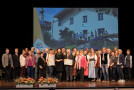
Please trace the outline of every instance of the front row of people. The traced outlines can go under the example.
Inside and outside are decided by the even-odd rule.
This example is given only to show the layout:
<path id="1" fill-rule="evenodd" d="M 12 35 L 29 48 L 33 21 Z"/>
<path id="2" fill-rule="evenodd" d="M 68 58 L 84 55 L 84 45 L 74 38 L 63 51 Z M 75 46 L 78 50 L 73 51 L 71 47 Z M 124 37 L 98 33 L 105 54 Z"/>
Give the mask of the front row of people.
<path id="1" fill-rule="evenodd" d="M 125 80 L 130 81 L 131 79 L 132 58 L 130 54 L 130 50 L 128 49 L 126 53 L 128 54 L 124 57 L 124 56 L 121 49 L 116 49 L 115 47 L 114 51 L 104 48 L 98 51 L 94 51 L 92 47 L 90 51 L 87 49 L 78 51 L 75 47 L 72 51 L 72 54 L 70 49 L 65 50 L 65 48 L 61 50 L 60 48 L 56 50 L 46 48 L 46 53 L 44 49 L 40 54 L 40 50 L 38 48 L 36 55 L 34 52 L 34 47 L 32 47 L 30 51 L 26 50 L 22 50 L 22 53 L 19 57 L 18 52 L 18 48 L 15 49 L 15 54 L 13 55 L 9 54 L 9 50 L 7 47 L 5 55 L 3 53 L 2 60 L 2 64 L 4 69 L 6 73 L 6 80 L 10 82 L 12 77 L 11 72 L 13 68 L 14 79 L 21 77 L 29 77 L 37 79 L 41 77 L 57 77 L 60 81 L 64 80 L 69 81 L 76 80 L 80 81 L 89 80 L 89 79 L 93 81 L 115 81 L 119 80 L 120 82 L 124 82 Z M 125 72 L 122 70 L 125 69 Z"/>

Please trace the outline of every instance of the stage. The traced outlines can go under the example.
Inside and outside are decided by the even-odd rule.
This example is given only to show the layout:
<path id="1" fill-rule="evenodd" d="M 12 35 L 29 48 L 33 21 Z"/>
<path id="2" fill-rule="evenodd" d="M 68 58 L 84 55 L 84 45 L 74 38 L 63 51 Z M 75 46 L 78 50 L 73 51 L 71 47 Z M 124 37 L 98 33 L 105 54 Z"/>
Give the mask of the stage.
<path id="1" fill-rule="evenodd" d="M 62 88 L 63 89 L 70 89 L 68 88 L 73 89 L 78 89 L 76 88 L 80 89 L 84 89 L 82 88 L 86 89 L 90 89 L 93 88 L 91 89 L 96 88 L 125 88 L 123 87 L 127 88 L 134 87 L 134 80 L 131 80 L 133 81 L 123 83 L 113 82 L 97 82 L 99 81 L 93 82 L 88 81 L 82 82 L 78 81 L 74 82 L 61 82 L 57 83 L 56 88 L 58 89 Z M 0 88 L 16 88 L 15 85 L 15 83 L 14 82 L 10 82 L 8 83 L 4 80 L 0 80 Z M 35 83 L 34 88 L 39 88 L 39 87 L 38 83 Z"/>

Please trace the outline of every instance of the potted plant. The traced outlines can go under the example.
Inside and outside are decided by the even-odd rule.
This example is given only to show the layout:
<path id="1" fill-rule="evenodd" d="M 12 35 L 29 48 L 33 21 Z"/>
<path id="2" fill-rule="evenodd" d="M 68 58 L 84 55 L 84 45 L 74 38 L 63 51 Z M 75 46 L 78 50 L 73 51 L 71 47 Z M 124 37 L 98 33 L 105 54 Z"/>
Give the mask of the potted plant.
<path id="1" fill-rule="evenodd" d="M 15 80 L 16 88 L 33 88 L 33 84 L 35 83 L 35 80 L 31 78 L 24 78 L 20 77 L 20 78 Z"/>
<path id="2" fill-rule="evenodd" d="M 44 87 L 42 88 L 48 87 L 46 88 L 51 87 L 56 87 L 56 83 L 58 83 L 58 79 L 56 78 L 50 77 L 46 78 L 40 77 L 42 78 L 38 79 L 39 87 Z"/>

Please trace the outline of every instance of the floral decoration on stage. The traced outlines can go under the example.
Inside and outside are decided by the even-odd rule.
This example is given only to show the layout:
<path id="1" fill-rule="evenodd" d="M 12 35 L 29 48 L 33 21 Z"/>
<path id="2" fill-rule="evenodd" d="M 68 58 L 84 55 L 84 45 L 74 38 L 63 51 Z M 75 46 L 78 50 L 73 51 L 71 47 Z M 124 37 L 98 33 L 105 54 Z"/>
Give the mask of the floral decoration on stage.
<path id="1" fill-rule="evenodd" d="M 20 77 L 20 78 L 15 80 L 15 84 L 17 85 L 18 84 L 22 84 L 31 85 L 35 84 L 36 80 L 32 78 L 24 78 Z"/>
<path id="2" fill-rule="evenodd" d="M 38 79 L 38 83 L 42 85 L 45 84 L 51 85 L 49 84 L 54 84 L 58 83 L 58 79 L 56 78 L 50 77 L 46 78 L 40 77 L 42 78 Z"/>

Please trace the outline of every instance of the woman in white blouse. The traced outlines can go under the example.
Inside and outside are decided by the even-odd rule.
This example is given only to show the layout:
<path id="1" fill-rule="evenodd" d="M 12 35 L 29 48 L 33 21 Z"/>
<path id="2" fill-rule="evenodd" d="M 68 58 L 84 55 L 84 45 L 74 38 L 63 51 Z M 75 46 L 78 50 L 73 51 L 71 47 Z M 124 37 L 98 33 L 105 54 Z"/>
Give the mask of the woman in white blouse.
<path id="1" fill-rule="evenodd" d="M 22 50 L 22 54 L 20 56 L 20 66 L 21 68 L 20 77 L 25 77 L 25 66 L 26 58 L 26 54 L 25 50 Z"/>

